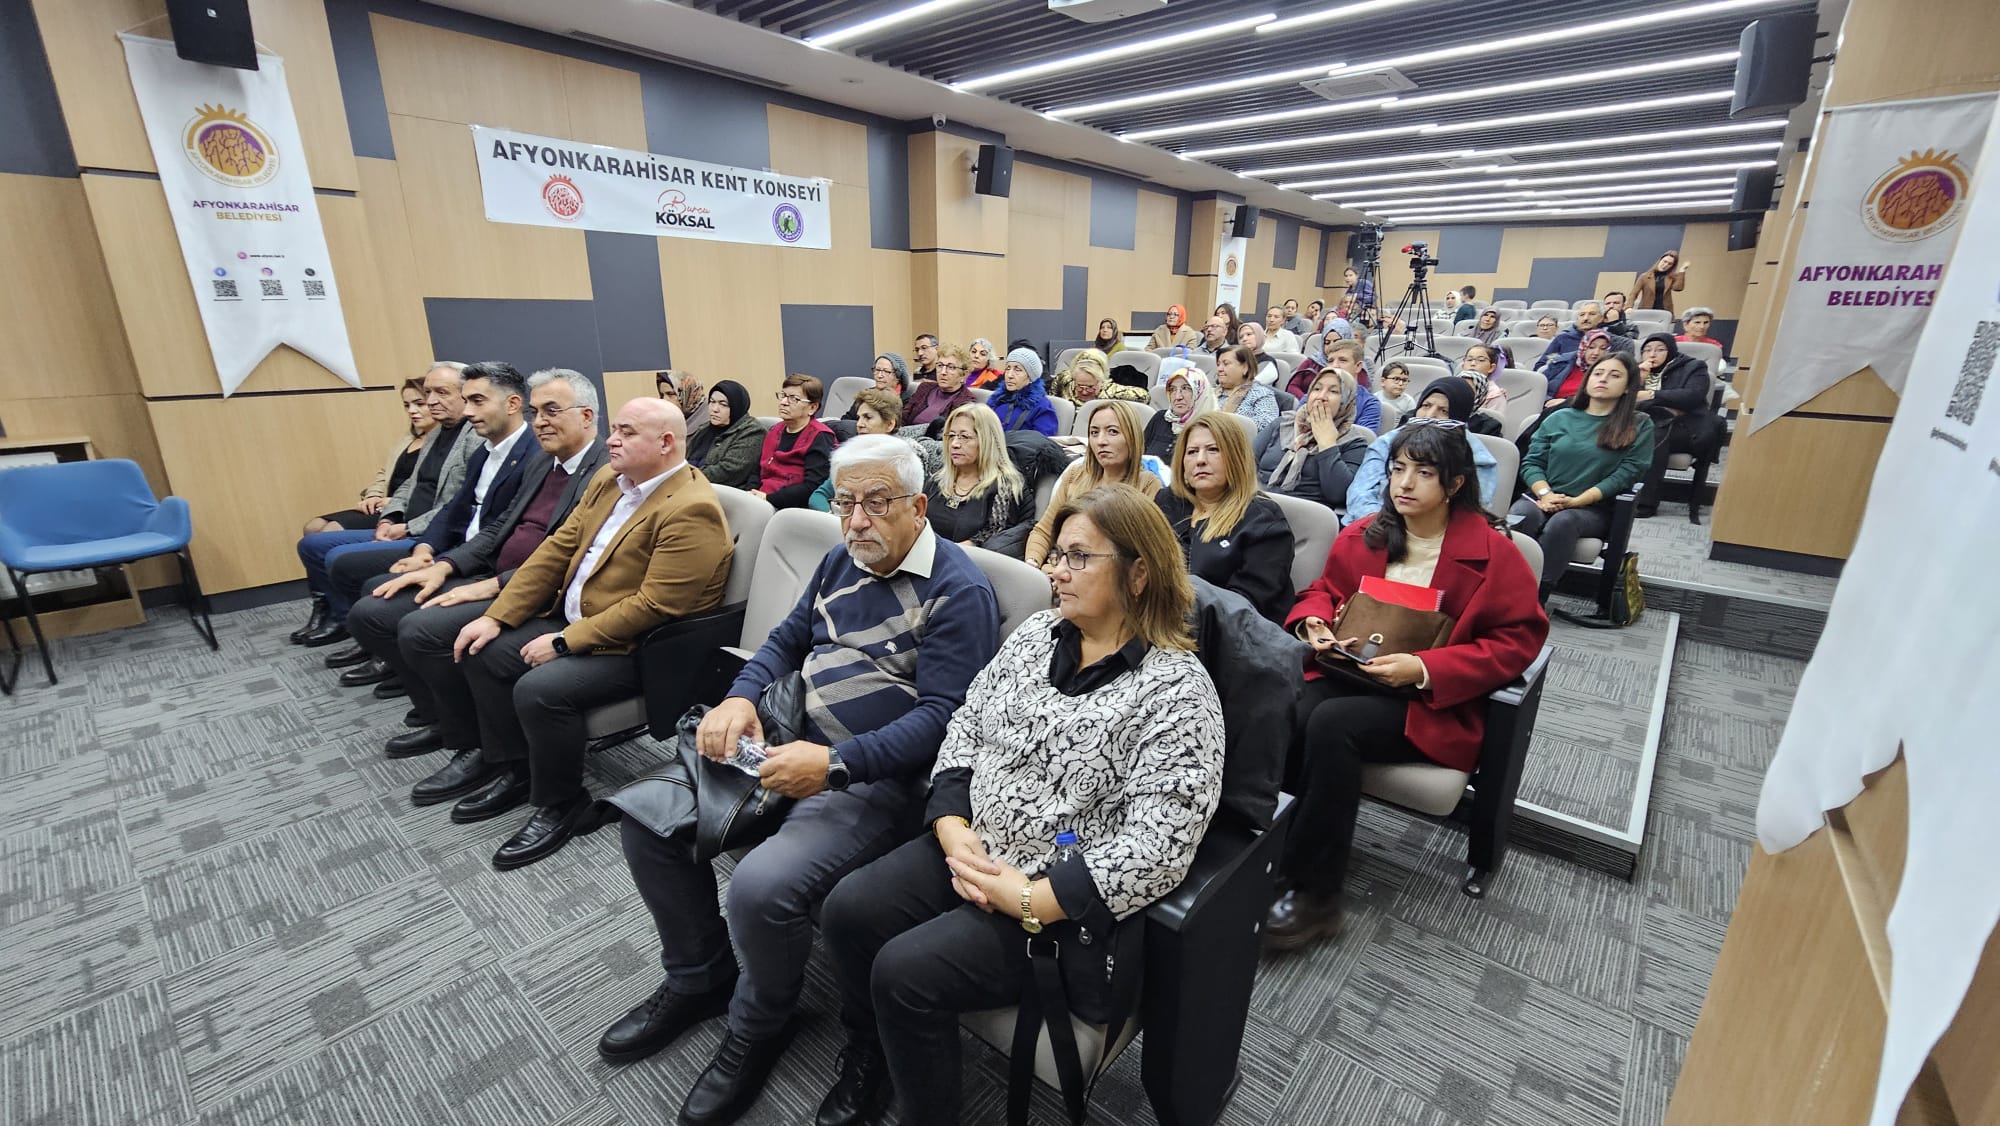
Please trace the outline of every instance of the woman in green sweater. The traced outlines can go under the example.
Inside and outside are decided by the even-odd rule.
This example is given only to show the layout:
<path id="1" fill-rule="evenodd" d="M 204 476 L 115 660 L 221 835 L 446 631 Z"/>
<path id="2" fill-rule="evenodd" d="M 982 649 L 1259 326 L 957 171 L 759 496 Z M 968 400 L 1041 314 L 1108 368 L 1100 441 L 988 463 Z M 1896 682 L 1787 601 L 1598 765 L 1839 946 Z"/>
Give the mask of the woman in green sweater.
<path id="1" fill-rule="evenodd" d="M 1653 421 L 1636 408 L 1641 383 L 1631 358 L 1616 352 L 1596 362 L 1568 406 L 1546 415 L 1536 431 L 1520 472 L 1531 494 L 1517 500 L 1511 510 L 1517 530 L 1538 540 L 1544 552 L 1540 596 L 1544 604 L 1570 562 L 1580 538 L 1602 538 L 1609 530 L 1611 501 L 1639 481 L 1651 462 Z"/>

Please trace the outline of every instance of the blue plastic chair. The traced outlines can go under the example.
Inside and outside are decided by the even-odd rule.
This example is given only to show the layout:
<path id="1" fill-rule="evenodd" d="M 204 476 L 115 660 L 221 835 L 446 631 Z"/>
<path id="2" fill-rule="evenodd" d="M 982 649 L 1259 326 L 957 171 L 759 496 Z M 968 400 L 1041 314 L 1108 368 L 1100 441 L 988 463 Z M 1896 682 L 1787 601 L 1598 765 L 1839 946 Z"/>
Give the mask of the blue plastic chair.
<path id="1" fill-rule="evenodd" d="M 27 574 L 114 566 L 160 555 L 175 554 L 180 564 L 184 600 L 195 628 L 214 650 L 217 646 L 206 597 L 201 591 L 190 556 L 191 522 L 187 501 L 173 496 L 157 501 L 139 466 L 131 460 L 105 459 L 19 467 L 0 472 L 0 562 L 11 571 L 14 594 L 24 609 L 51 685 L 57 682 L 49 650 L 23 577 Z M 13 651 L 12 667 L 0 683 L 10 693 L 24 659 L 10 620 L 5 621 L 7 639 Z"/>

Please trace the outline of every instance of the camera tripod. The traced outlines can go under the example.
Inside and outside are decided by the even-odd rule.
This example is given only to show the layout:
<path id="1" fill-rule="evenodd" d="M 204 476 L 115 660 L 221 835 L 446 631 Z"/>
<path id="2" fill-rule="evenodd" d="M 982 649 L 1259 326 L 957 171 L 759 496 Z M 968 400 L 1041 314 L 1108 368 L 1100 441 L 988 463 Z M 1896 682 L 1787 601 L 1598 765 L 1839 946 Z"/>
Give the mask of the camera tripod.
<path id="1" fill-rule="evenodd" d="M 1412 260 L 1413 277 L 1393 314 L 1384 321 L 1373 360 L 1378 371 L 1384 359 L 1417 354 L 1439 359 L 1445 358 L 1436 349 L 1432 307 L 1427 288 L 1427 275 L 1437 260 L 1426 257 L 1427 247 L 1416 243 Z M 1398 323 L 1403 324 L 1402 340 L 1391 349 L 1391 332 Z M 1423 337 L 1423 348 L 1418 346 L 1418 333 Z"/>

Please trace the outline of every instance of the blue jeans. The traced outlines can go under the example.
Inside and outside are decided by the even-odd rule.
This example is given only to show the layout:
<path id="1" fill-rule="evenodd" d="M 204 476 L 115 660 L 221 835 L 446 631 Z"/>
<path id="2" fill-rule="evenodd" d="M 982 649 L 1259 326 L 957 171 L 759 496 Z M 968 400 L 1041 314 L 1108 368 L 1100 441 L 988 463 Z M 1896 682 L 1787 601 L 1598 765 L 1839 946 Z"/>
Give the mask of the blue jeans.
<path id="1" fill-rule="evenodd" d="M 374 541 L 374 529 L 361 530 L 341 530 L 325 531 L 304 536 L 298 541 L 297 552 L 305 571 L 310 590 L 316 595 L 324 596 L 330 593 L 330 579 L 326 557 L 335 548 L 346 544 L 368 543 Z"/>

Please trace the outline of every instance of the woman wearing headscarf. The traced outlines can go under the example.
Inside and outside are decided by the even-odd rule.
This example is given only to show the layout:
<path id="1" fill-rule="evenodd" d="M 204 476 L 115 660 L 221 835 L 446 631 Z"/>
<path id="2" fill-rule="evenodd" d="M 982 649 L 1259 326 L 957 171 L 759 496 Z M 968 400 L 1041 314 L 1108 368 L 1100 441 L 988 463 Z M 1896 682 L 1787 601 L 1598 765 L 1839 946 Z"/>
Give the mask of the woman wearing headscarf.
<path id="1" fill-rule="evenodd" d="M 686 461 L 704 473 L 713 484 L 746 487 L 755 477 L 765 435 L 765 425 L 751 413 L 751 400 L 747 389 L 734 380 L 719 380 L 709 392 L 705 414 L 708 425 L 688 438 Z"/>
<path id="2" fill-rule="evenodd" d="M 1046 436 L 1053 436 L 1057 428 L 1057 416 L 1049 401 L 1042 377 L 1043 365 L 1041 357 L 1030 348 L 1017 348 L 1007 354 L 1004 368 L 1003 389 L 995 392 L 987 403 L 998 417 L 1004 431 L 1034 430 Z"/>
<path id="3" fill-rule="evenodd" d="M 1180 432 L 1196 415 L 1216 408 L 1217 402 L 1207 376 L 1201 369 L 1184 359 L 1167 358 L 1161 364 L 1161 385 L 1166 391 L 1167 407 L 1154 415 L 1145 428 L 1145 453 L 1167 462 L 1171 458 L 1174 443 Z"/>
<path id="4" fill-rule="evenodd" d="M 1176 304 L 1168 306 L 1163 325 L 1155 329 L 1151 338 L 1150 347 L 1155 350 L 1169 349 L 1178 346 L 1195 347 L 1202 341 L 1200 332 L 1188 324 L 1186 310 L 1182 305 Z"/>
<path id="5" fill-rule="evenodd" d="M 1346 500 L 1345 525 L 1381 510 L 1388 481 L 1388 454 L 1393 436 L 1411 427 L 1424 425 L 1467 426 L 1475 411 L 1472 389 L 1465 379 L 1457 376 L 1442 376 L 1430 383 L 1417 398 L 1417 411 L 1398 429 L 1378 437 L 1369 448 L 1350 485 Z M 1482 440 L 1470 438 L 1481 503 L 1490 506 L 1497 491 L 1504 485 L 1510 496 L 1516 483 L 1499 481 L 1498 462 Z"/>
<path id="6" fill-rule="evenodd" d="M 1500 310 L 1491 307 L 1479 313 L 1476 319 L 1469 324 L 1461 325 L 1459 335 L 1471 338 L 1488 345 L 1494 344 L 1503 334 L 1500 324 Z"/>
<path id="7" fill-rule="evenodd" d="M 1506 394 L 1496 381 L 1499 371 L 1506 366 L 1504 351 L 1497 345 L 1487 344 L 1475 344 L 1469 348 L 1460 365 L 1459 374 L 1475 385 L 1475 401 L 1478 410 L 1492 412 L 1504 415 L 1507 402 Z"/>
<path id="8" fill-rule="evenodd" d="M 886 352 L 875 357 L 871 372 L 872 385 L 876 389 L 894 395 L 900 403 L 907 401 L 910 391 L 910 378 L 907 362 L 899 353 Z M 841 418 L 853 422 L 857 417 L 858 399 Z"/>
<path id="9" fill-rule="evenodd" d="M 1638 409 L 1654 421 L 1654 450 L 1635 509 L 1636 516 L 1649 517 L 1656 514 L 1669 457 L 1676 453 L 1693 453 L 1702 445 L 1709 426 L 1710 375 L 1705 361 L 1680 352 L 1673 334 L 1662 332 L 1647 336 L 1641 344 L 1637 368 L 1642 384 L 1637 397 Z"/>
<path id="10" fill-rule="evenodd" d="M 1338 368 L 1326 368 L 1317 374 L 1298 410 L 1286 413 L 1259 435 L 1259 472 L 1269 490 L 1318 502 L 1334 510 L 1345 506 L 1348 489 L 1370 446 L 1367 431 L 1354 427 L 1358 386 L 1350 373 Z"/>
<path id="11" fill-rule="evenodd" d="M 974 338 L 968 347 L 971 364 L 968 370 L 966 384 L 974 389 L 998 386 L 1005 372 L 992 342 L 985 338 Z"/>
<path id="12" fill-rule="evenodd" d="M 1126 348 L 1120 327 L 1114 319 L 1108 317 L 1100 319 L 1096 335 L 1092 341 L 1092 348 L 1108 356 Z"/>

